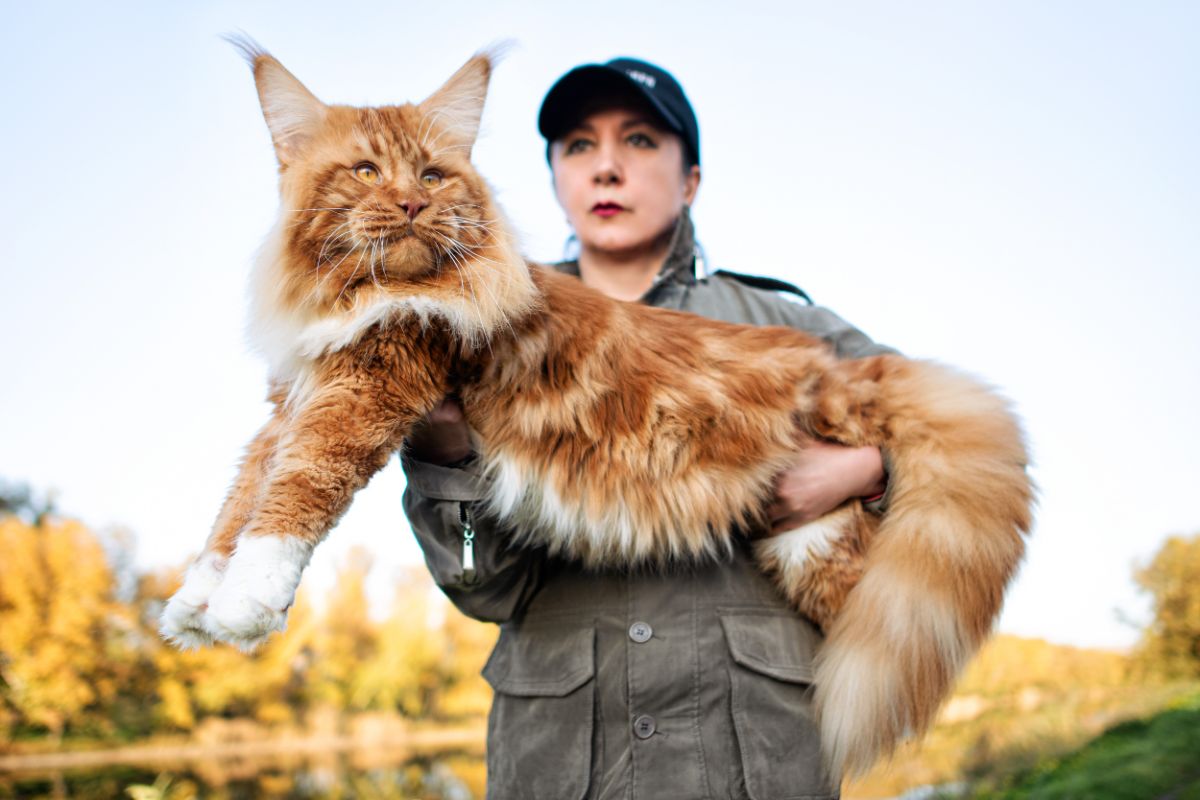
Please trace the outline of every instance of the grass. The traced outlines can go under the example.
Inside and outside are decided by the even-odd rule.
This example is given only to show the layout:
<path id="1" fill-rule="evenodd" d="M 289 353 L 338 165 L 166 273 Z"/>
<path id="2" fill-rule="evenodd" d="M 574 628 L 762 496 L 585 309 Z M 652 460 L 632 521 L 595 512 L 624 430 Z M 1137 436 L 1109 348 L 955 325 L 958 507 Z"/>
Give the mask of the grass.
<path id="1" fill-rule="evenodd" d="M 1200 738 L 1200 684 L 1148 681 L 1123 654 L 1059 646 L 1039 641 L 1000 636 L 986 646 L 957 687 L 956 695 L 932 730 L 918 742 L 906 744 L 887 762 L 843 788 L 844 800 L 898 797 L 916 787 L 955 786 L 961 791 L 945 795 L 981 798 L 1071 798 L 1144 797 L 1200 800 L 1200 794 L 1188 781 L 1200 780 Z M 1085 784 L 1084 773 L 1108 782 L 1101 788 Z M 1120 795 L 1121 780 L 1143 794 Z M 1116 776 L 1116 766 L 1128 772 L 1128 779 Z M 1171 772 L 1172 758 L 1179 762 L 1181 771 Z M 1056 770 L 1076 770 L 1070 778 Z"/>
<path id="2" fill-rule="evenodd" d="M 1111 728 L 1081 748 L 1066 756 L 1043 759 L 1032 768 L 1008 775 L 984 777 L 975 782 L 964 796 L 980 800 L 1072 800 L 1076 798 L 1111 798 L 1115 800 L 1136 800 L 1160 798 L 1174 800 L 1200 800 L 1200 693 L 1196 693 L 1149 718 L 1124 722 Z"/>

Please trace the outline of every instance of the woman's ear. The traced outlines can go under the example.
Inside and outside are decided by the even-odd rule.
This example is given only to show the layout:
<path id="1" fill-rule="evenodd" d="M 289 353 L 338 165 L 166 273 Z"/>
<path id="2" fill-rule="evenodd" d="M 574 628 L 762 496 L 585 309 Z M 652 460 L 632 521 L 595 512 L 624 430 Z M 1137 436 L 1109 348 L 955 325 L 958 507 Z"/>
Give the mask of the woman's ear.
<path id="1" fill-rule="evenodd" d="M 684 201 L 686 205 L 691 206 L 697 193 L 701 178 L 701 173 L 699 165 L 692 165 L 686 172 L 684 178 Z"/>

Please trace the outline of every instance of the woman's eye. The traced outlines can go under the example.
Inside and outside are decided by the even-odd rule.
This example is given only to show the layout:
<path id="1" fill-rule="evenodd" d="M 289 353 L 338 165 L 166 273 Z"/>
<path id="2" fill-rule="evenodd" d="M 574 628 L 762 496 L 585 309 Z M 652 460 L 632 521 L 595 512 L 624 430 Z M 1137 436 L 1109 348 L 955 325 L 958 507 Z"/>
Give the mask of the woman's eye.
<path id="1" fill-rule="evenodd" d="M 354 175 L 359 180 L 369 184 L 379 184 L 381 179 L 379 171 L 375 165 L 366 162 L 356 165 L 353 169 Z"/>
<path id="2" fill-rule="evenodd" d="M 444 176 L 438 170 L 429 169 L 422 173 L 420 177 L 420 181 L 423 187 L 428 188 L 433 188 L 438 186 L 444 181 Z"/>
<path id="3" fill-rule="evenodd" d="M 564 154 L 568 155 L 582 152 L 588 148 L 591 144 L 590 140 L 579 138 L 568 141 L 563 150 Z"/>
<path id="4" fill-rule="evenodd" d="M 636 132 L 629 135 L 626 141 L 630 144 L 636 147 L 642 147 L 653 148 L 657 146 L 652 138 L 644 133 Z"/>

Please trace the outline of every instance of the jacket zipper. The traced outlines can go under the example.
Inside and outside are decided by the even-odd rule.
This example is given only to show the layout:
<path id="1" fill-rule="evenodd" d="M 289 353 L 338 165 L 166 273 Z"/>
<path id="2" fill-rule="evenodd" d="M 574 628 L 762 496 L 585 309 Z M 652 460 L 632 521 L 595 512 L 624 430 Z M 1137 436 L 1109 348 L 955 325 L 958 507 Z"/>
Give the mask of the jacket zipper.
<path id="1" fill-rule="evenodd" d="M 461 560 L 462 570 L 462 580 L 464 584 L 473 584 L 476 580 L 476 573 L 474 553 L 474 544 L 475 534 L 467 504 L 462 502 L 459 509 L 460 513 L 460 521 L 462 525 L 462 556 Z"/>

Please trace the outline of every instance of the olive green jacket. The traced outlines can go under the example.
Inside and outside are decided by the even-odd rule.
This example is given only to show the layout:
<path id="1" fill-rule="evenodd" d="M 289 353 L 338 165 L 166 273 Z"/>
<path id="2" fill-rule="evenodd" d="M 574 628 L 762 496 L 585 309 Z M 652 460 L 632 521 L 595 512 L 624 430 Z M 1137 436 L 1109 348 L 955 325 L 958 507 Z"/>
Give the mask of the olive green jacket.
<path id="1" fill-rule="evenodd" d="M 744 546 L 729 560 L 661 571 L 595 572 L 537 551 L 512 549 L 478 502 L 487 490 L 471 466 L 454 469 L 403 459 L 409 482 L 403 504 L 436 582 L 464 614 L 501 624 L 501 636 L 483 674 L 496 692 L 487 730 L 488 798 L 522 800 L 751 798 L 755 800 L 837 797 L 838 789 L 823 771 L 810 706 L 813 653 L 821 638 L 817 630 L 789 609 L 768 580 L 754 567 Z M 732 322 L 795 327 L 819 335 L 848 357 L 888 352 L 826 309 L 794 301 L 728 276 L 697 278 L 693 273 L 693 229 L 685 214 L 677 230 L 670 257 L 644 302 Z M 474 572 L 464 572 L 464 518 L 472 522 Z M 559 266 L 577 274 L 577 264 Z"/>

